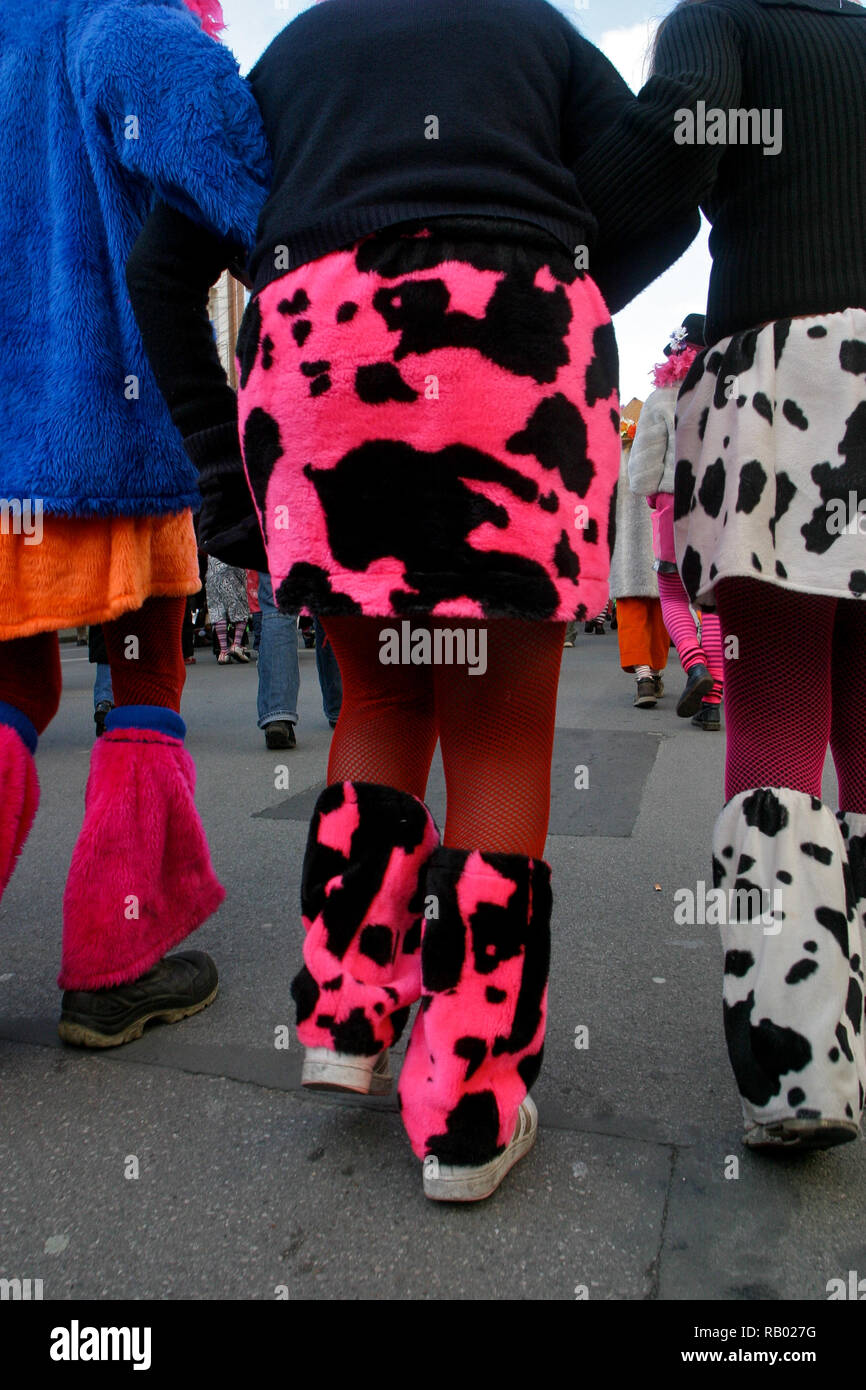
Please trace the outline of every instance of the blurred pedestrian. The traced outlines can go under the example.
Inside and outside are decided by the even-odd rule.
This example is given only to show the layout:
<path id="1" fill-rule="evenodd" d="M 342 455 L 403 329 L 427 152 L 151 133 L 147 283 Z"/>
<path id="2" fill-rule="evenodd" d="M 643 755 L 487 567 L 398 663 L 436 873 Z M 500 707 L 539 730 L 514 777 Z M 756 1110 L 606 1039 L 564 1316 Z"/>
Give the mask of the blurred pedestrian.
<path id="1" fill-rule="evenodd" d="M 105 729 L 105 721 L 108 714 L 114 707 L 110 660 L 103 632 L 101 626 L 97 624 L 90 626 L 88 633 L 88 654 L 90 663 L 96 665 L 93 696 L 94 702 L 94 720 L 96 727 L 96 736 L 101 738 Z"/>
<path id="2" fill-rule="evenodd" d="M 674 539 L 675 410 L 677 394 L 703 344 L 704 314 L 689 314 L 663 350 L 668 360 L 653 369 L 654 388 L 642 411 L 629 459 L 629 478 L 632 491 L 645 498 L 652 510 L 653 546 L 662 614 L 666 630 L 674 644 L 687 679 L 676 706 L 679 717 L 691 717 L 693 725 L 705 731 L 719 731 L 724 678 L 721 633 L 718 616 L 710 610 L 701 614 L 700 632 L 677 567 Z"/>
<path id="3" fill-rule="evenodd" d="M 667 663 L 670 641 L 662 616 L 653 561 L 651 516 L 645 502 L 631 490 L 629 480 L 629 458 L 643 403 L 633 398 L 623 409 L 621 424 L 622 453 L 616 495 L 615 540 L 611 563 L 610 590 L 615 599 L 618 624 L 618 641 L 622 670 L 635 674 L 636 688 L 633 703 L 637 708 L 653 708 L 665 692 L 661 674 Z"/>
<path id="4" fill-rule="evenodd" d="M 244 636 L 249 618 L 246 588 L 246 574 L 244 569 L 226 564 L 211 555 L 209 559 L 206 581 L 208 611 L 218 650 L 218 664 L 229 665 L 232 661 L 242 664 L 249 664 L 249 658 L 243 649 Z"/>

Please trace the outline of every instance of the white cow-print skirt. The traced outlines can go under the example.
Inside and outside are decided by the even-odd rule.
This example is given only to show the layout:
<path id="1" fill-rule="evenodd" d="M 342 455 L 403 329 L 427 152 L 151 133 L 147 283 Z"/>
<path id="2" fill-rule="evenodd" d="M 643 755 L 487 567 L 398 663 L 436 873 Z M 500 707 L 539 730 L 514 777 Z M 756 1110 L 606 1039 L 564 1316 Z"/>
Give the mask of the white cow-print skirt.
<path id="1" fill-rule="evenodd" d="M 866 598 L 866 308 L 855 308 L 819 317 L 786 319 L 729 336 L 698 356 L 679 393 L 676 421 L 675 543 L 682 579 L 692 601 L 711 608 L 715 583 L 730 577 L 762 578 L 790 590 L 839 598 Z"/>

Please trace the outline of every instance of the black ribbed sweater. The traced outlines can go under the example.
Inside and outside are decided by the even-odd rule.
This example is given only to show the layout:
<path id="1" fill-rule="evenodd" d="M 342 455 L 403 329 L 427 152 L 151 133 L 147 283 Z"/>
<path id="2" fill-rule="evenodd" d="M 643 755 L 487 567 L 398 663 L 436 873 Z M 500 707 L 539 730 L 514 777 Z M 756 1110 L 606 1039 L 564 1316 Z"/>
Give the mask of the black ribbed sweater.
<path id="1" fill-rule="evenodd" d="M 568 248 L 588 245 L 590 275 L 595 247 L 616 234 L 626 210 L 611 206 L 600 219 L 575 182 L 573 165 L 634 98 L 613 65 L 546 0 L 330 0 L 305 12 L 278 35 L 250 73 L 249 81 L 261 110 L 274 162 L 273 189 L 259 221 L 257 244 L 250 262 L 255 292 L 286 272 L 386 226 L 450 215 L 474 215 L 527 220 L 548 231 Z"/>
<path id="2" fill-rule="evenodd" d="M 737 330 L 787 316 L 826 313 L 866 304 L 866 8 L 841 0 L 706 0 L 677 9 L 663 27 L 654 74 L 630 109 L 576 166 L 578 185 L 598 216 L 627 201 L 632 233 L 638 242 L 657 231 L 660 214 L 673 220 L 700 203 L 713 226 L 710 243 L 713 260 L 705 333 L 709 344 Z M 782 147 L 778 155 L 764 155 L 761 145 L 676 144 L 677 110 L 696 111 L 699 100 L 709 109 L 781 110 Z"/>

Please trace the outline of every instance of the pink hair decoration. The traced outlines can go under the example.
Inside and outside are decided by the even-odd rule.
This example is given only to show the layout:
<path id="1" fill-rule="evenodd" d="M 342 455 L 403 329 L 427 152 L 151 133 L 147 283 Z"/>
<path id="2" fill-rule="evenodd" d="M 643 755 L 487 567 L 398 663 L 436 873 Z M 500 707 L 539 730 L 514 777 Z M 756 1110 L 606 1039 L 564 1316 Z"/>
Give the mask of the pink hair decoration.
<path id="1" fill-rule="evenodd" d="M 700 349 L 690 346 L 678 351 L 674 351 L 666 361 L 655 366 L 652 373 L 653 385 L 658 388 L 677 384 L 685 378 Z"/>
<path id="2" fill-rule="evenodd" d="M 200 20 L 203 30 L 210 36 L 216 39 L 219 33 L 226 27 L 220 0 L 185 0 L 186 5 Z"/>

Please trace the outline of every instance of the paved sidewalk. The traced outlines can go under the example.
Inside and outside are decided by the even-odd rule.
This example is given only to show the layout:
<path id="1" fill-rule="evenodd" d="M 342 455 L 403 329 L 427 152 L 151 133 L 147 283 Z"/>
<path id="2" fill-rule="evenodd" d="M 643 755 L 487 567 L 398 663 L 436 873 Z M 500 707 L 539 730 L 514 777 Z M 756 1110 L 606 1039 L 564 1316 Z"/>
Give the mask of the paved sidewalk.
<path id="1" fill-rule="evenodd" d="M 40 746 L 43 807 L 0 913 L 0 1278 L 42 1278 L 45 1298 L 273 1299 L 284 1288 L 292 1299 L 575 1299 L 824 1300 L 828 1279 L 866 1274 L 866 1151 L 862 1142 L 796 1162 L 773 1162 L 742 1150 L 738 1102 L 725 1053 L 721 1021 L 721 954 L 716 928 L 674 924 L 674 890 L 709 878 L 710 831 L 721 800 L 723 740 L 676 718 L 673 707 L 683 677 L 671 666 L 667 695 L 654 712 L 632 709 L 632 681 L 619 671 L 615 636 L 580 637 L 562 661 L 549 857 L 555 878 L 554 953 L 546 1063 L 535 1091 L 542 1127 L 537 1147 L 489 1202 L 465 1209 L 428 1203 L 392 1100 L 363 1101 L 300 1092 L 300 1049 L 276 1050 L 275 1031 L 292 1020 L 288 986 L 300 958 L 299 880 L 309 807 L 324 776 L 330 732 L 322 713 L 312 652 L 302 651 L 301 721 L 296 752 L 269 754 L 255 725 L 255 668 L 219 668 L 205 650 L 189 673 L 184 710 L 199 771 L 198 799 L 229 899 L 193 941 L 217 957 L 223 986 L 215 1006 L 178 1027 L 151 1029 L 139 1043 L 101 1055 L 64 1049 L 56 1036 L 60 914 L 64 878 L 80 820 L 92 728 L 92 669 L 81 649 L 63 647 L 64 704 Z M 442 806 L 441 770 L 435 768 L 429 794 L 435 812 Z M 290 767 L 290 791 L 274 788 L 278 763 Z M 588 768 L 589 788 L 574 786 L 576 767 Z"/>

